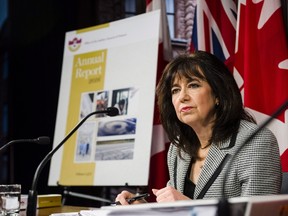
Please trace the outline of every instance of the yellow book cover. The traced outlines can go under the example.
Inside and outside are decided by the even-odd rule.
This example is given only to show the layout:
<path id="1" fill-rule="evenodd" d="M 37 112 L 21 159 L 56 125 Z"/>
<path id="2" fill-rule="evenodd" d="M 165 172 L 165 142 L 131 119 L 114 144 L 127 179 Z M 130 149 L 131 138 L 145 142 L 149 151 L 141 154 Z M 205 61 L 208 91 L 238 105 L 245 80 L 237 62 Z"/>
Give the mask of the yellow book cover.
<path id="1" fill-rule="evenodd" d="M 45 194 L 43 195 L 38 195 L 37 198 L 37 208 L 52 207 L 61 206 L 62 204 L 62 195 L 60 194 Z M 24 196 L 22 193 L 21 198 L 21 209 L 25 209 L 27 208 L 28 200 L 28 195 L 25 194 Z"/>

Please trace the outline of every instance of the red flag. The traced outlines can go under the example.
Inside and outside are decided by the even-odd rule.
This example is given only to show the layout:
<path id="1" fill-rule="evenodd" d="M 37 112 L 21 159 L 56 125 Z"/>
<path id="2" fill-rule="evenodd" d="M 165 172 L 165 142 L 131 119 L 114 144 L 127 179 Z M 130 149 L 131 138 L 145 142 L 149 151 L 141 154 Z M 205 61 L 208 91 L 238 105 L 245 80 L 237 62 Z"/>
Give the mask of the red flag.
<path id="1" fill-rule="evenodd" d="M 238 32 L 236 41 L 235 66 L 235 72 L 242 81 L 242 92 L 244 96 L 244 105 L 251 109 L 258 122 L 265 120 L 285 102 L 288 98 L 288 48 L 280 0 L 256 1 L 248 0 L 240 0 L 238 4 Z M 288 172 L 288 115 L 287 110 L 279 116 L 268 126 L 276 136 L 279 144 L 282 166 L 282 170 Z"/>
<path id="2" fill-rule="evenodd" d="M 149 191 L 154 188 L 158 189 L 165 187 L 167 182 L 169 179 L 167 164 L 167 152 L 169 145 L 169 141 L 159 119 L 159 114 L 155 98 L 155 105 L 154 116 L 152 141 L 151 154 L 150 164 L 149 183 Z M 146 11 L 148 12 L 154 10 L 161 9 L 161 19 L 160 24 L 159 43 L 158 55 L 157 78 L 157 83 L 161 76 L 163 70 L 166 65 L 172 56 L 171 40 L 170 39 L 167 20 L 165 5 L 164 0 L 146 0 Z M 155 201 L 155 196 L 150 196 L 149 201 Z"/>
<path id="3" fill-rule="evenodd" d="M 238 12 L 235 11 L 236 7 L 235 0 L 225 1 L 214 0 L 216 1 L 197 0 L 196 14 L 193 29 L 192 39 L 193 47 L 196 49 L 209 51 L 224 61 L 229 68 L 233 70 L 233 74 L 237 82 L 242 94 L 245 107 L 249 109 L 256 118 L 257 122 L 260 123 L 268 118 L 279 107 L 288 99 L 288 48 L 280 0 L 260 0 L 256 1 L 248 0 L 238 0 Z M 288 114 L 283 113 L 268 126 L 276 136 L 279 144 L 283 172 L 288 172 Z M 235 28 L 235 21 L 237 21 L 237 28 Z M 230 44 L 235 44 L 233 48 Z"/>

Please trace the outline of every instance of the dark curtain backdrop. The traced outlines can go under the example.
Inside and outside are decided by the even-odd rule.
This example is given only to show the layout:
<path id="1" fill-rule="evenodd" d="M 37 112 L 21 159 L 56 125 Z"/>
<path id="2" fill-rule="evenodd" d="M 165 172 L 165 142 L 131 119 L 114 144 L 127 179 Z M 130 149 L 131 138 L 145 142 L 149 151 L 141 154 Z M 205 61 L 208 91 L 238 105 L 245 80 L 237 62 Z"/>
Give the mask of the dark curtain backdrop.
<path id="1" fill-rule="evenodd" d="M 41 136 L 49 136 L 51 139 L 51 144 L 47 146 L 42 146 L 34 144 L 18 144 L 10 148 L 10 162 L 9 183 L 20 183 L 22 186 L 22 193 L 27 194 L 31 186 L 34 173 L 40 162 L 52 148 L 52 144 L 55 124 L 61 73 L 65 32 L 73 30 L 92 26 L 124 18 L 124 1 L 120 0 L 87 0 L 83 1 L 79 0 L 20 0 L 9 0 L 9 18 L 8 23 L 9 29 L 8 46 L 8 71 L 9 75 L 7 91 L 8 99 L 8 108 L 9 128 L 7 140 L 30 138 L 35 138 Z M 53 193 L 62 193 L 63 188 L 59 187 L 48 187 L 47 185 L 50 162 L 48 163 L 41 174 L 39 180 L 37 189 L 38 194 Z M 103 196 L 103 189 L 96 187 L 74 187 L 72 191 L 76 191 L 97 196 Z M 76 199 L 74 204 L 91 206 L 95 205 L 95 201 L 91 202 Z M 72 200 L 75 198 L 68 198 L 67 201 Z"/>

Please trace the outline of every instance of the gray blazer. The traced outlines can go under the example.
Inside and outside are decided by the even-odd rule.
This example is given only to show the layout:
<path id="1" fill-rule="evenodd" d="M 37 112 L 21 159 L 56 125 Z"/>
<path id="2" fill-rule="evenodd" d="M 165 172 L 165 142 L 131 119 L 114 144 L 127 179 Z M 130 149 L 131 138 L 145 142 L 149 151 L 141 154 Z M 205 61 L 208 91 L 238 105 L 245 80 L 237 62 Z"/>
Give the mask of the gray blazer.
<path id="1" fill-rule="evenodd" d="M 226 198 L 229 198 L 243 196 L 250 196 L 274 194 L 280 193 L 281 183 L 282 177 L 279 150 L 278 144 L 276 138 L 270 130 L 266 129 L 261 130 L 253 139 L 253 140 L 246 144 L 243 148 L 235 157 L 233 156 L 236 150 L 243 144 L 244 140 L 256 130 L 258 126 L 252 123 L 242 120 L 240 126 L 239 131 L 237 135 L 235 145 L 230 146 L 230 140 L 224 141 L 217 146 L 212 143 L 197 183 L 194 194 L 194 199 L 196 199 L 227 154 L 232 155 L 218 176 L 209 188 L 203 197 L 203 199 L 213 199 L 223 197 L 222 192 L 222 186 L 225 181 L 224 193 Z M 167 184 L 172 186 L 182 193 L 184 190 L 185 177 L 187 173 L 191 159 L 189 155 L 181 151 L 183 159 L 180 158 L 177 153 L 177 148 L 171 143 L 168 153 L 168 166 L 170 178 Z M 227 178 L 224 179 L 229 162 L 232 161 Z"/>

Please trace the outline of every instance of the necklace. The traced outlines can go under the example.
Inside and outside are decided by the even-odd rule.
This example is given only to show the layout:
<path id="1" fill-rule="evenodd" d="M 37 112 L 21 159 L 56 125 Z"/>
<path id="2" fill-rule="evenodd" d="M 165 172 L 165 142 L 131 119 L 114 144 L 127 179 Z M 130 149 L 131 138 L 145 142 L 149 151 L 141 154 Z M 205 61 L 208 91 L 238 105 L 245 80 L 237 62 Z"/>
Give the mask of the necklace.
<path id="1" fill-rule="evenodd" d="M 201 150 L 205 149 L 211 145 L 210 143 L 205 146 L 203 147 L 200 146 L 200 149 L 203 149 Z"/>

